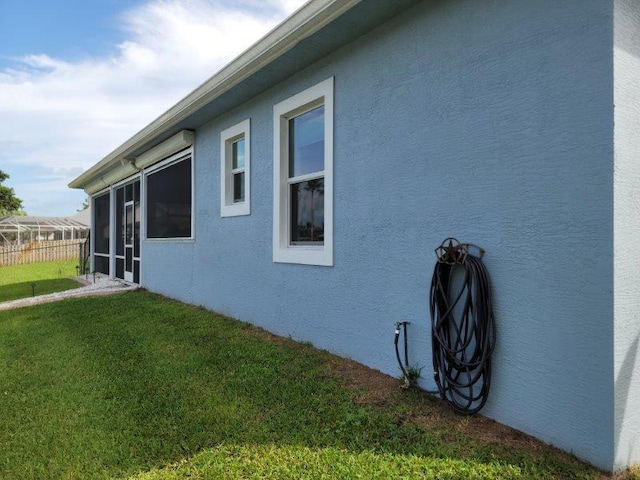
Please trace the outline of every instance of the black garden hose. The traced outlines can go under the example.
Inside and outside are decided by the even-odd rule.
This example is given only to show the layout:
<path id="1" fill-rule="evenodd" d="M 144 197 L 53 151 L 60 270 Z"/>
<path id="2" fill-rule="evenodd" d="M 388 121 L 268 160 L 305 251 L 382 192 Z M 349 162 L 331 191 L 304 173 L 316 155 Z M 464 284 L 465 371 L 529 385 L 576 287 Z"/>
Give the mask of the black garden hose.
<path id="1" fill-rule="evenodd" d="M 408 388 L 409 377 L 408 368 L 409 370 L 408 359 L 407 330 L 407 326 L 409 322 L 396 322 L 396 326 L 394 338 L 394 344 L 396 356 L 401 372 Z M 399 341 L 401 327 L 404 331 L 404 365 L 401 359 L 398 345 Z"/>
<path id="2" fill-rule="evenodd" d="M 491 356 L 494 349 L 496 336 L 489 277 L 481 258 L 483 251 L 479 247 L 479 256 L 472 255 L 468 250 L 475 246 L 468 244 L 462 244 L 451 238 L 446 240 L 436 251 L 438 259 L 434 269 L 430 293 L 430 308 L 432 331 L 432 346 L 434 377 L 441 397 L 447 401 L 455 411 L 461 414 L 475 414 L 486 404 L 491 382 Z M 460 291 L 452 291 L 452 283 L 461 284 Z"/>

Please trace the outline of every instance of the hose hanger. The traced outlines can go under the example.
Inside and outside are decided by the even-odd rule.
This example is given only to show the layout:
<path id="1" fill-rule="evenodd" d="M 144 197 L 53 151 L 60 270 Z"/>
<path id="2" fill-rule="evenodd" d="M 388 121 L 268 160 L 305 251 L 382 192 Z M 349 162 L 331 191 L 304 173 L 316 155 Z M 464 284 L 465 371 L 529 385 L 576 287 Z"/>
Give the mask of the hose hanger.
<path id="1" fill-rule="evenodd" d="M 463 244 L 453 237 L 449 237 L 442 242 L 442 244 L 435 249 L 436 256 L 439 263 L 443 263 L 451 265 L 462 265 L 464 264 L 469 253 L 469 249 L 472 248 L 476 249 L 478 253 L 477 258 L 481 260 L 485 253 L 485 250 L 474 244 L 467 243 Z"/>
<path id="2" fill-rule="evenodd" d="M 453 237 L 445 239 L 435 250 L 437 260 L 433 274 L 430 292 L 430 305 L 434 378 L 440 394 L 456 412 L 463 414 L 476 414 L 486 404 L 491 382 L 491 356 L 494 349 L 496 337 L 491 288 L 488 273 L 481 259 L 485 252 L 478 245 L 461 243 Z"/>

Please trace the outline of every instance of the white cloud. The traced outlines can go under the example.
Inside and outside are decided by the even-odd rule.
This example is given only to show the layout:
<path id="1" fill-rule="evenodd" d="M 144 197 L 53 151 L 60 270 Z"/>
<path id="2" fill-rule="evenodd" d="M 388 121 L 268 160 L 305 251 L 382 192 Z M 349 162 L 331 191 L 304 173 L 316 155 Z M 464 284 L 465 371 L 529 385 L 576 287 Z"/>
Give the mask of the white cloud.
<path id="1" fill-rule="evenodd" d="M 78 195 L 67 191 L 66 184 L 76 175 L 96 162 L 203 82 L 284 18 L 302 5 L 305 0 L 153 0 L 125 13 L 121 21 L 128 40 L 114 47 L 112 54 L 104 58 L 87 58 L 79 62 L 69 62 L 42 54 L 21 58 L 15 67 L 0 72 L 0 168 L 12 176 L 11 183 L 31 214 L 68 214 L 72 203 L 77 201 Z M 46 175 L 46 191 L 33 187 L 41 183 L 36 169 L 29 167 L 39 167 Z M 52 202 L 44 202 L 36 196 L 45 192 L 52 197 Z M 66 194 L 70 200 L 68 204 L 61 200 Z M 61 194 L 52 195 L 58 187 Z"/>

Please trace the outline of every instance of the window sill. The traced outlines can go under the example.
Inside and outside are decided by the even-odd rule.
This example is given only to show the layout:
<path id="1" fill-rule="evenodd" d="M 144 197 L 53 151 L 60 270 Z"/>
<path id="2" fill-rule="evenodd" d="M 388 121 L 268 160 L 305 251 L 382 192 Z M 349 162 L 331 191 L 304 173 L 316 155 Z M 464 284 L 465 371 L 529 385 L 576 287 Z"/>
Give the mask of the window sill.
<path id="1" fill-rule="evenodd" d="M 177 237 L 175 238 L 150 238 L 144 239 L 144 242 L 155 243 L 195 243 L 195 237 Z"/>
<path id="2" fill-rule="evenodd" d="M 293 246 L 285 248 L 274 248 L 273 255 L 273 261 L 276 263 L 286 263 L 321 266 L 333 266 L 333 255 L 331 250 L 325 245 L 324 247 L 312 246 Z"/>
<path id="3" fill-rule="evenodd" d="M 250 215 L 250 205 L 246 201 L 244 202 L 235 204 L 227 205 L 223 205 L 221 208 L 220 216 L 224 217 L 243 216 Z"/>

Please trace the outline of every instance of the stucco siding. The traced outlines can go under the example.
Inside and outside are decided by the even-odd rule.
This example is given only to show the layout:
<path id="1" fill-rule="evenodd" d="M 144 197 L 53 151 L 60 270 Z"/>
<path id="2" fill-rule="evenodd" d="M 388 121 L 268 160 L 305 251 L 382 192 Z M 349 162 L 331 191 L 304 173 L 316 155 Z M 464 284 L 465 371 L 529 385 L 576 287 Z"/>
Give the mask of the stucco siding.
<path id="1" fill-rule="evenodd" d="M 615 467 L 620 468 L 640 461 L 640 357 L 638 353 L 640 340 L 640 273 L 638 269 L 640 257 L 640 123 L 640 10 L 635 0 L 616 0 L 614 18 L 615 128 L 614 220 L 615 322 L 615 362 L 613 374 L 615 378 Z"/>
<path id="2" fill-rule="evenodd" d="M 392 340 L 395 320 L 410 320 L 410 361 L 423 366 L 423 386 L 432 389 L 428 291 L 437 246 L 449 235 L 482 246 L 493 284 L 498 335 L 492 390 L 484 414 L 536 436 L 607 469 L 613 458 L 613 405 L 611 370 L 613 362 L 612 157 L 612 8 L 599 0 L 500 1 L 426 1 L 221 117 L 197 129 L 195 150 L 196 230 L 194 242 L 144 242 L 143 283 L 147 288 L 254 323 L 278 334 L 289 335 L 397 376 Z M 273 179 L 273 105 L 331 76 L 335 76 L 334 267 L 281 264 L 272 262 Z M 251 216 L 220 218 L 220 131 L 251 117 Z"/>

